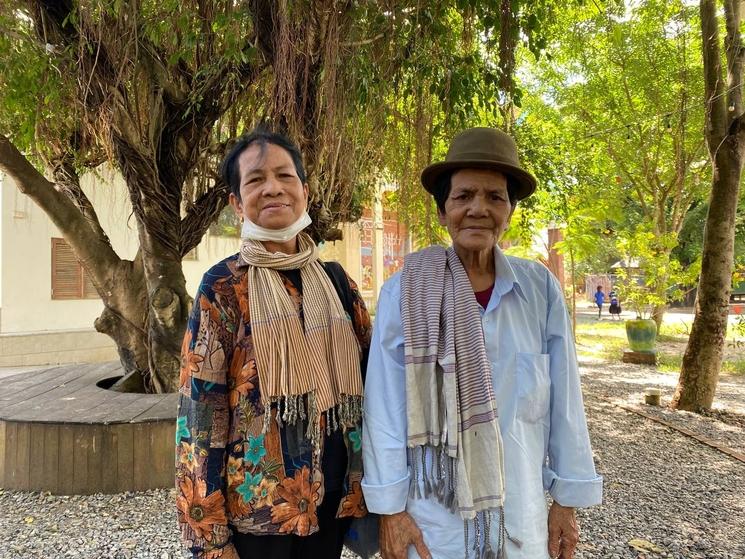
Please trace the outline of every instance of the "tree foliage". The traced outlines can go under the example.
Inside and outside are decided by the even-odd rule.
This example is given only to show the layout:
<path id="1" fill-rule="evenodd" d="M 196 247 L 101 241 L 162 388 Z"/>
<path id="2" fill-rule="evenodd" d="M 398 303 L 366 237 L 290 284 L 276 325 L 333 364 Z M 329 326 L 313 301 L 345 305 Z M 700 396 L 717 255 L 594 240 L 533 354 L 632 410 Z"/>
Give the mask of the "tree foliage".
<path id="1" fill-rule="evenodd" d="M 525 74 L 533 99 L 525 106 L 528 114 L 518 120 L 524 129 L 533 128 L 532 138 L 548 129 L 558 131 L 549 150 L 542 144 L 537 156 L 551 195 L 536 201 L 543 215 L 567 224 L 573 230 L 572 222 L 583 223 L 576 234 L 566 234 L 566 245 L 594 236 L 596 247 L 585 241 L 588 250 L 579 257 L 584 260 L 603 253 L 610 258 L 618 254 L 618 249 L 598 251 L 600 245 L 612 245 L 619 232 L 639 237 L 632 247 L 641 246 L 647 232 L 654 234 L 653 252 L 668 262 L 688 210 L 702 200 L 709 171 L 701 131 L 703 124 L 703 87 L 696 11 L 683 3 L 650 0 L 619 9 L 565 11 L 565 19 L 556 23 L 564 28 L 551 60 L 531 65 Z M 667 295 L 680 278 L 664 273 L 654 275 L 651 288 L 660 304 L 654 316 L 660 323 Z M 592 226 L 586 221 L 593 215 Z"/>
<path id="2" fill-rule="evenodd" d="M 454 0 L 431 5 L 411 2 L 251 0 L 243 4 L 224 0 L 153 1 L 101 0 L 9 0 L 0 20 L 0 133 L 0 165 L 51 217 L 93 279 L 106 308 L 95 327 L 115 338 L 125 370 L 151 390 L 173 390 L 177 383 L 180 343 L 191 303 L 181 267 L 181 258 L 196 246 L 226 203 L 226 187 L 216 178 L 216 165 L 233 136 L 263 119 L 286 132 L 300 145 L 309 173 L 314 234 L 319 239 L 338 238 L 338 221 L 354 221 L 381 174 L 401 181 L 402 208 L 425 206 L 413 179 L 455 128 L 475 122 L 477 114 L 511 119 L 509 111 L 500 111 L 507 100 L 520 101 L 512 80 L 514 45 L 522 41 L 537 53 L 544 47 L 539 21 L 555 11 L 556 2 Z M 79 176 L 107 162 L 124 176 L 137 227 L 141 249 L 132 261 L 123 259 L 114 251 L 89 199 L 80 187 Z"/>

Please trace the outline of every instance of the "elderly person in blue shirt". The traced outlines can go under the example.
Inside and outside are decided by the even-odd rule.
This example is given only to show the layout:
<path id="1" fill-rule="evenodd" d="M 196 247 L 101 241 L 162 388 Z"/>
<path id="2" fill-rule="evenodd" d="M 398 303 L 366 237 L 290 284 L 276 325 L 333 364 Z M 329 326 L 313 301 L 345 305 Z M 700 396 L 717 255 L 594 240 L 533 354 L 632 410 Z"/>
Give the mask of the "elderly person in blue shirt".
<path id="1" fill-rule="evenodd" d="M 514 141 L 506 133 L 486 127 L 463 131 L 453 140 L 445 161 L 428 166 L 422 173 L 423 186 L 436 198 L 441 225 L 446 226 L 452 239 L 452 248 L 432 247 L 407 256 L 403 272 L 391 278 L 381 289 L 367 371 L 363 434 L 364 476 L 362 486 L 368 509 L 380 514 L 380 544 L 384 559 L 445 558 L 571 559 L 579 537 L 574 509 L 601 503 L 603 479 L 596 474 L 587 429 L 573 339 L 561 289 L 555 278 L 540 264 L 504 255 L 496 244 L 509 223 L 517 202 L 535 192 L 536 180 L 520 166 Z M 548 508 L 544 490 L 553 498 Z"/>

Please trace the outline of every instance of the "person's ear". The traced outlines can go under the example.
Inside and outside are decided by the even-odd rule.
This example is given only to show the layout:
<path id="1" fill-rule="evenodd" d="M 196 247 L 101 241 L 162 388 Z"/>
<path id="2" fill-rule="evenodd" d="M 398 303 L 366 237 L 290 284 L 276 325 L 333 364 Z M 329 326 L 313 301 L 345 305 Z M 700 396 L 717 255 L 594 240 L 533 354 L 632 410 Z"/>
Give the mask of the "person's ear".
<path id="1" fill-rule="evenodd" d="M 517 207 L 518 203 L 516 200 L 513 204 L 511 201 L 511 207 L 510 212 L 508 216 L 507 223 L 509 225 L 511 221 L 513 215 Z"/>
<path id="2" fill-rule="evenodd" d="M 446 227 L 447 225 L 447 221 L 445 212 L 441 211 L 438 207 L 438 220 L 441 226 Z"/>
<path id="3" fill-rule="evenodd" d="M 242 203 L 240 199 L 236 195 L 231 192 L 229 196 L 229 203 L 233 208 L 237 217 L 242 222 L 244 218 Z"/>

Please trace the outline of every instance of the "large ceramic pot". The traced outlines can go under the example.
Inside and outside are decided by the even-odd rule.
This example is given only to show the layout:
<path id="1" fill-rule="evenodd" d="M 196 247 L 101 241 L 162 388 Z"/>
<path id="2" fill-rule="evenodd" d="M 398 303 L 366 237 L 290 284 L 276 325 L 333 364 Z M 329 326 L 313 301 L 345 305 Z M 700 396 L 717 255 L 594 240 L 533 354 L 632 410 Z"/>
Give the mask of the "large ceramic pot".
<path id="1" fill-rule="evenodd" d="M 625 324 L 628 342 L 632 350 L 638 352 L 654 352 L 657 332 L 657 326 L 654 320 L 650 319 L 636 319 L 634 320 L 627 320 Z"/>

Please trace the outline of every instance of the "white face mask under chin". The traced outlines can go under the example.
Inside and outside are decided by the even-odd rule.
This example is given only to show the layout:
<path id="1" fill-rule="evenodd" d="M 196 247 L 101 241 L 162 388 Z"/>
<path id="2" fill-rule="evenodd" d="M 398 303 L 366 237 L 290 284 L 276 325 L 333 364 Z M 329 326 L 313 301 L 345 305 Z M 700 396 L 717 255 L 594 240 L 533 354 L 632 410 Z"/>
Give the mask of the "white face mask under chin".
<path id="1" fill-rule="evenodd" d="M 282 229 L 267 229 L 256 224 L 245 218 L 243 224 L 241 234 L 241 238 L 261 241 L 268 241 L 284 243 L 292 239 L 304 229 L 310 225 L 312 221 L 306 210 L 301 217 L 294 223 Z"/>

